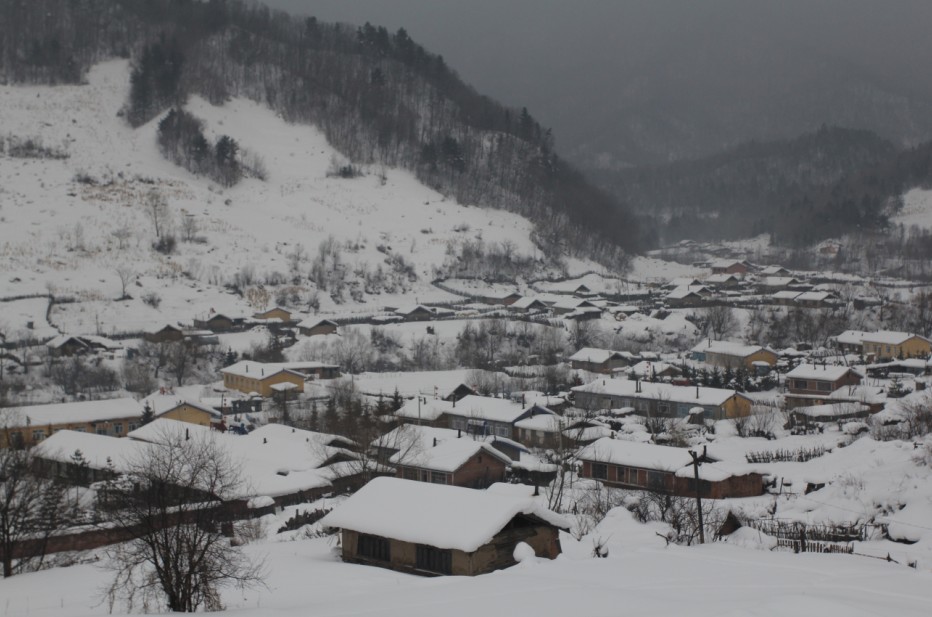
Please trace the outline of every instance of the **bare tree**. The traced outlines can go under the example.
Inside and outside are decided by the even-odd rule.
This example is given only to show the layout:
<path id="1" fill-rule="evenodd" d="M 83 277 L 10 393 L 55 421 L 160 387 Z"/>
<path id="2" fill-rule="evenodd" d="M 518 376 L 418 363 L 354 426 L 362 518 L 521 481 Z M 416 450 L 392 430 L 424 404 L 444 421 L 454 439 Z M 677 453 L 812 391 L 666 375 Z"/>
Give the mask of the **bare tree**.
<path id="1" fill-rule="evenodd" d="M 102 504 L 119 530 L 133 530 L 134 539 L 110 549 L 108 566 L 115 575 L 106 591 L 111 609 L 121 600 L 129 611 L 139 604 L 144 611 L 163 604 L 171 611 L 193 612 L 201 608 L 216 610 L 221 608 L 219 590 L 226 585 L 253 586 L 262 584 L 264 564 L 255 562 L 221 533 L 221 527 L 234 525 L 224 504 L 230 500 L 241 497 L 245 489 L 238 466 L 212 434 L 190 436 L 186 430 L 167 430 L 121 475 L 108 482 L 104 490 Z"/>
<path id="2" fill-rule="evenodd" d="M 127 287 L 132 281 L 136 274 L 135 270 L 125 264 L 123 264 L 116 267 L 115 271 L 119 279 L 121 286 L 121 295 L 117 300 L 126 300 L 131 298 L 127 293 Z"/>
<path id="3" fill-rule="evenodd" d="M 160 238 L 168 222 L 170 214 L 167 201 L 163 194 L 156 189 L 152 189 L 147 194 L 144 201 L 144 206 L 146 214 L 153 225 L 157 238 Z"/>
<path id="4" fill-rule="evenodd" d="M 186 242 L 193 242 L 196 237 L 198 229 L 197 222 L 193 214 L 188 213 L 184 213 L 181 222 L 181 228 L 182 240 Z"/>
<path id="5" fill-rule="evenodd" d="M 126 247 L 126 242 L 131 236 L 131 230 L 125 223 L 111 233 L 117 239 L 118 243 L 118 249 L 122 250 Z"/>
<path id="6" fill-rule="evenodd" d="M 47 542 L 52 533 L 64 524 L 65 514 L 65 493 L 63 484 L 41 474 L 31 451 L 13 447 L 4 447 L 0 452 L 0 558 L 2 562 L 4 578 L 23 572 L 39 569 L 45 557 Z M 3 427 L 7 444 L 13 441 L 12 421 Z M 3 410 L 4 417 L 10 417 L 9 410 Z"/>
<path id="7" fill-rule="evenodd" d="M 702 316 L 705 326 L 704 333 L 714 339 L 719 340 L 734 333 L 738 326 L 738 322 L 733 311 L 732 307 L 723 304 L 711 306 L 703 310 Z"/>

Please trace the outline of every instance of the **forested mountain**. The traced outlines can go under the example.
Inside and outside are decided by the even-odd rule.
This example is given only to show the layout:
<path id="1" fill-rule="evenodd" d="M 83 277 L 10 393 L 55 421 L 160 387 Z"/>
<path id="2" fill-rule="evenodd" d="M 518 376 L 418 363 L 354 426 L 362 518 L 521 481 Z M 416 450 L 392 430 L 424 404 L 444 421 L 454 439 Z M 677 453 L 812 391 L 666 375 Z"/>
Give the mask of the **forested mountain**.
<path id="1" fill-rule="evenodd" d="M 125 117 L 134 126 L 145 123 L 196 93 L 217 104 L 238 95 L 267 104 L 289 121 L 316 124 L 336 148 L 358 164 L 383 164 L 411 169 L 423 182 L 463 203 L 503 208 L 527 216 L 535 222 L 540 248 L 616 261 L 645 244 L 634 217 L 553 153 L 553 136 L 525 110 L 507 109 L 464 83 L 442 58 L 425 50 L 400 29 L 394 32 L 367 24 L 359 29 L 275 12 L 259 4 L 235 0 L 0 0 L 0 79 L 9 83 L 77 83 L 92 63 L 113 56 L 131 57 L 134 67 Z"/>
<path id="2" fill-rule="evenodd" d="M 882 229 L 891 199 L 911 187 L 932 181 L 932 172 L 924 162 L 929 146 L 902 151 L 870 131 L 825 127 L 792 140 L 747 143 L 707 158 L 605 173 L 599 177 L 605 186 L 636 209 L 657 217 L 664 240 L 737 238 L 769 232 L 777 243 L 797 246 L 858 229 Z"/>

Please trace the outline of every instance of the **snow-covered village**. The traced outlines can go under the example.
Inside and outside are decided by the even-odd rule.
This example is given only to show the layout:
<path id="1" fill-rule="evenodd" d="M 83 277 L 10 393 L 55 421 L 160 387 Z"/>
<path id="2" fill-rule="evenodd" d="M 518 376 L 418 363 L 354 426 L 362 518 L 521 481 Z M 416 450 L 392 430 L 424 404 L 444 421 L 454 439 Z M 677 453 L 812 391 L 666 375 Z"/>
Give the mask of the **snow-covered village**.
<path id="1" fill-rule="evenodd" d="M 240 615 L 803 615 L 928 615 L 932 604 L 932 267 L 932 178 L 870 170 L 856 225 L 815 200 L 802 215 L 795 204 L 743 236 L 725 223 L 731 212 L 700 213 L 696 221 L 724 221 L 720 236 L 679 234 L 683 212 L 646 213 L 614 203 L 553 152 L 552 136 L 525 109 L 507 108 L 478 93 L 404 32 L 295 17 L 249 2 L 89 1 L 107 19 L 89 19 L 76 2 L 45 0 L 28 9 L 11 0 L 0 5 L 0 615 L 62 617 L 213 610 Z M 811 194 L 845 196 L 851 185 L 826 181 Z M 924 146 L 891 154 L 907 167 Z M 792 240 L 779 218 L 800 218 Z"/>

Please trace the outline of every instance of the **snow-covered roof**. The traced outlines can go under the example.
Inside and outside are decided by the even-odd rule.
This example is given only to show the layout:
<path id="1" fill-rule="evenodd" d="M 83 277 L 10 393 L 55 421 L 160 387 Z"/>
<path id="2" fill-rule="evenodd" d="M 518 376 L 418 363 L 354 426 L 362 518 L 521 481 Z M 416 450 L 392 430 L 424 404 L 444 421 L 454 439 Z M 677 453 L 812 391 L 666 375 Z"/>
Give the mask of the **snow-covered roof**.
<path id="1" fill-rule="evenodd" d="M 242 360 L 234 364 L 225 368 L 221 369 L 221 373 L 244 377 L 263 379 L 277 374 L 284 371 L 294 372 L 294 369 L 287 368 L 282 364 L 257 362 L 249 360 Z"/>
<path id="2" fill-rule="evenodd" d="M 347 463 L 326 464 L 334 456 L 340 454 L 344 458 L 355 458 L 355 454 L 343 447 L 334 447 L 333 443 L 349 446 L 352 442 L 338 436 L 293 428 L 278 424 L 268 424 L 244 436 L 222 433 L 203 426 L 160 418 L 128 434 L 130 440 L 157 446 L 176 435 L 182 434 L 189 439 L 216 440 L 241 471 L 243 480 L 239 497 L 288 495 L 299 491 L 328 487 L 337 476 L 353 472 L 354 468 L 346 468 Z"/>
<path id="3" fill-rule="evenodd" d="M 723 341 L 704 339 L 692 348 L 692 352 L 708 353 L 733 356 L 738 357 L 748 357 L 765 349 L 758 345 L 747 345 L 739 342 Z"/>
<path id="4" fill-rule="evenodd" d="M 861 340 L 865 342 L 888 345 L 899 345 L 914 337 L 929 341 L 926 337 L 912 333 L 896 331 L 878 331 L 865 333 Z"/>
<path id="5" fill-rule="evenodd" d="M 525 407 L 506 399 L 470 395 L 459 400 L 447 412 L 448 414 L 474 419 L 508 423 L 513 423 L 526 411 Z"/>
<path id="6" fill-rule="evenodd" d="M 140 403 L 130 398 L 65 403 L 19 407 L 10 419 L 6 421 L 10 427 L 19 426 L 40 426 L 74 423 L 81 423 L 100 422 L 128 418 L 141 417 L 144 408 Z"/>
<path id="7" fill-rule="evenodd" d="M 694 286 L 692 287 L 682 286 L 673 289 L 664 297 L 667 299 L 684 299 L 691 296 L 699 296 L 700 291 L 709 291 L 705 286 Z"/>
<path id="8" fill-rule="evenodd" d="M 563 298 L 553 303 L 552 308 L 564 310 L 578 310 L 584 308 L 592 308 L 596 306 L 590 300 L 575 298 Z"/>
<path id="9" fill-rule="evenodd" d="M 864 337 L 870 333 L 858 330 L 847 330 L 834 337 L 838 344 L 855 345 L 861 345 Z"/>
<path id="10" fill-rule="evenodd" d="M 839 402 L 839 403 L 797 407 L 793 409 L 793 413 L 813 418 L 830 419 L 836 417 L 851 416 L 861 414 L 866 414 L 869 410 L 868 406 L 860 403 L 850 402 Z"/>
<path id="11" fill-rule="evenodd" d="M 579 450 L 578 459 L 584 460 L 619 465 L 672 472 L 692 463 L 692 457 L 686 449 L 667 446 L 614 439 L 606 436 Z"/>
<path id="12" fill-rule="evenodd" d="M 796 301 L 800 302 L 809 301 L 825 301 L 834 297 L 834 294 L 826 291 L 808 291 L 799 294 L 796 298 Z"/>
<path id="13" fill-rule="evenodd" d="M 799 365 L 786 374 L 786 378 L 825 381 L 834 382 L 844 377 L 849 372 L 855 372 L 850 367 L 844 366 L 818 365 L 808 364 L 803 363 Z"/>
<path id="14" fill-rule="evenodd" d="M 61 430 L 42 441 L 33 449 L 33 454 L 41 459 L 66 463 L 72 463 L 75 452 L 79 450 L 91 469 L 105 469 L 111 464 L 116 472 L 126 471 L 134 461 L 140 460 L 146 446 L 143 442 L 92 433 Z"/>
<path id="15" fill-rule="evenodd" d="M 784 290 L 773 293 L 771 297 L 777 300 L 796 300 L 800 296 L 802 292 L 790 290 Z"/>
<path id="16" fill-rule="evenodd" d="M 628 373 L 643 378 L 650 378 L 654 375 L 660 374 L 671 369 L 677 374 L 681 372 L 680 368 L 674 365 L 665 362 L 649 361 L 645 360 L 636 364 L 628 369 Z"/>
<path id="17" fill-rule="evenodd" d="M 882 404 L 888 399 L 885 387 L 864 385 L 848 385 L 840 388 L 831 393 L 828 398 L 833 400 L 848 401 L 856 401 L 868 404 Z"/>
<path id="18" fill-rule="evenodd" d="M 709 405 L 720 406 L 734 396 L 743 396 L 732 390 L 705 387 L 687 386 L 677 386 L 664 383 L 640 382 L 627 379 L 599 379 L 588 384 L 571 388 L 575 392 L 597 393 L 613 396 L 652 399 L 668 401 L 678 403 L 693 403 L 697 405 Z"/>
<path id="19" fill-rule="evenodd" d="M 570 361 L 590 362 L 600 364 L 612 358 L 624 358 L 628 357 L 621 352 L 611 350 L 588 347 L 583 347 L 567 359 Z"/>
<path id="20" fill-rule="evenodd" d="M 523 296 L 510 305 L 510 306 L 514 308 L 526 309 L 536 304 L 540 304 L 544 306 L 547 306 L 546 302 L 539 298 L 535 296 L 536 297 Z"/>
<path id="21" fill-rule="evenodd" d="M 543 414 L 537 414 L 515 422 L 515 428 L 547 432 L 559 432 L 562 424 L 562 419 L 559 415 Z"/>
<path id="22" fill-rule="evenodd" d="M 732 281 L 739 281 L 740 279 L 733 274 L 725 273 L 715 273 L 717 274 L 712 274 L 706 277 L 706 283 L 714 284 L 718 284 L 725 283 Z"/>
<path id="23" fill-rule="evenodd" d="M 454 407 L 452 402 L 440 399 L 425 399 L 422 397 L 417 397 L 404 403 L 401 408 L 395 411 L 395 416 L 406 420 L 417 421 L 435 421 L 444 413 L 449 411 Z"/>
<path id="24" fill-rule="evenodd" d="M 548 510 L 533 498 L 511 492 L 501 493 L 385 477 L 372 480 L 320 521 L 322 526 L 347 529 L 412 543 L 423 544 L 443 549 L 453 549 L 471 553 L 490 541 L 518 514 L 534 516 L 558 527 L 568 527 L 568 521 L 563 517 Z"/>
<path id="25" fill-rule="evenodd" d="M 798 284 L 799 282 L 797 278 L 786 276 L 774 276 L 772 277 L 765 277 L 760 280 L 760 284 L 767 287 L 783 287 L 794 284 Z"/>
<path id="26" fill-rule="evenodd" d="M 285 369 L 299 372 L 322 369 L 338 369 L 340 365 L 316 361 L 296 361 L 292 362 L 286 362 L 280 363 L 280 366 Z"/>
<path id="27" fill-rule="evenodd" d="M 775 276 L 790 272 L 785 268 L 778 265 L 764 267 L 760 270 L 760 274 L 764 276 Z"/>
<path id="28" fill-rule="evenodd" d="M 337 323 L 331 320 L 327 319 L 322 319 L 314 317 L 310 317 L 303 320 L 297 324 L 299 328 L 312 328 L 319 325 L 331 325 L 337 327 L 338 325 Z"/>
<path id="29" fill-rule="evenodd" d="M 507 465 L 511 463 L 511 460 L 488 444 L 467 437 L 438 441 L 435 445 L 429 444 L 409 456 L 404 452 L 395 453 L 388 461 L 392 464 L 397 464 L 422 468 L 449 473 L 456 471 L 472 457 L 482 452 L 499 460 Z"/>

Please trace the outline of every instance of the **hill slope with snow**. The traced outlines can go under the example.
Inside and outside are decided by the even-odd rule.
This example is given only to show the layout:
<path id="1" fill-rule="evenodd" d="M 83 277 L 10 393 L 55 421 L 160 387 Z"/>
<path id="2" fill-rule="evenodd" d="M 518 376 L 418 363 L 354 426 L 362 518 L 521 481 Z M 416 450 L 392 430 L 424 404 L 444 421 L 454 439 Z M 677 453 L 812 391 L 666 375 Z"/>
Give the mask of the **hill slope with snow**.
<path id="1" fill-rule="evenodd" d="M 185 108 L 203 121 L 208 140 L 226 133 L 263 160 L 268 170 L 267 182 L 249 178 L 226 190 L 163 159 L 156 144 L 157 119 L 133 131 L 120 115 L 127 95 L 129 67 L 127 61 L 109 61 L 93 67 L 84 86 L 0 86 L 0 134 L 10 140 L 32 139 L 50 150 L 67 152 L 68 158 L 15 158 L 6 152 L 0 159 L 0 262 L 2 297 L 45 292 L 74 297 L 82 302 L 55 306 L 51 321 L 70 332 L 97 331 L 104 333 L 141 330 L 169 321 L 188 320 L 213 310 L 247 315 L 257 308 L 223 288 L 229 282 L 282 283 L 270 291 L 289 285 L 289 303 L 296 307 L 307 304 L 315 290 L 307 275 L 322 244 L 331 247 L 324 266 L 346 282 L 337 300 L 346 304 L 340 310 L 366 310 L 409 303 L 454 299 L 429 284 L 452 243 L 481 240 L 486 246 L 506 242 L 515 254 L 534 258 L 539 254 L 530 239 L 532 223 L 509 212 L 458 205 L 422 185 L 408 171 L 372 169 L 352 180 L 328 176 L 328 169 L 342 160 L 315 127 L 289 124 L 256 103 L 237 98 L 218 108 L 195 96 Z M 156 234 L 143 206 L 146 194 L 154 188 L 166 196 L 177 236 L 183 215 L 192 217 L 204 242 L 179 242 L 176 253 L 166 256 L 151 249 Z M 122 293 L 119 268 L 132 270 L 127 292 L 134 299 L 113 303 Z M 158 309 L 141 302 L 145 294 L 158 294 L 162 301 Z M 319 293 L 322 309 L 335 308 L 326 292 Z M 125 242 L 118 239 L 120 229 L 129 231 Z M 592 266 L 573 260 L 580 269 Z M 380 275 L 385 284 L 372 283 Z"/>

